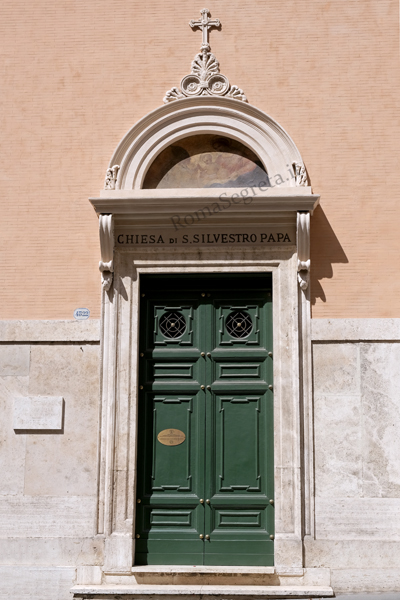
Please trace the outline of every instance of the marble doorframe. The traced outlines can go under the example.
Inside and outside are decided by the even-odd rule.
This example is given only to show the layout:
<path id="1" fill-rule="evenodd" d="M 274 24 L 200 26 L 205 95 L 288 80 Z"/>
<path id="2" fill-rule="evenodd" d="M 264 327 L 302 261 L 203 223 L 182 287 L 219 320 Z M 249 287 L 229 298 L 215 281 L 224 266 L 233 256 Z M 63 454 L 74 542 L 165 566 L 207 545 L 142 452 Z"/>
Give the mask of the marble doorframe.
<path id="1" fill-rule="evenodd" d="M 264 271 L 273 273 L 275 484 L 276 529 L 275 548 L 276 568 L 291 575 L 302 572 L 304 566 L 303 545 L 304 536 L 313 535 L 313 485 L 310 308 L 308 283 L 310 266 L 309 247 L 310 215 L 320 199 L 312 191 L 300 153 L 292 139 L 276 121 L 251 105 L 233 99 L 201 96 L 177 101 L 159 108 L 143 118 L 124 136 L 111 158 L 105 181 L 105 189 L 91 202 L 99 216 L 103 289 L 101 343 L 102 350 L 101 393 L 101 427 L 99 443 L 99 475 L 97 533 L 105 538 L 104 573 L 114 576 L 131 574 L 134 555 L 137 381 L 140 276 L 145 273 L 228 272 Z M 206 203 L 217 202 L 220 193 L 233 194 L 230 188 L 143 190 L 142 186 L 147 170 L 163 149 L 185 136 L 218 133 L 247 145 L 259 158 L 271 177 L 293 167 L 294 176 L 268 188 L 260 188 L 250 205 L 235 201 L 229 210 L 213 216 L 213 226 L 230 227 L 248 225 L 266 226 L 275 222 L 297 225 L 297 239 L 287 246 L 242 248 L 205 247 L 191 252 L 181 247 L 170 248 L 161 252 L 139 245 L 130 250 L 114 245 L 113 227 L 148 228 L 171 227 L 170 214 L 185 214 L 198 210 Z"/>
<path id="2" fill-rule="evenodd" d="M 138 341 L 139 321 L 140 278 L 142 274 L 225 273 L 265 272 L 272 273 L 273 285 L 274 425 L 276 535 L 275 540 L 275 561 L 277 569 L 303 568 L 303 550 L 304 516 L 302 508 L 302 454 L 300 368 L 301 355 L 300 318 L 297 278 L 297 253 L 294 247 L 266 252 L 261 249 L 243 250 L 228 254 L 224 251 L 204 250 L 200 259 L 196 253 L 172 251 L 168 255 L 150 251 L 133 252 L 119 251 L 114 253 L 114 287 L 103 295 L 102 342 L 102 420 L 100 450 L 98 533 L 105 535 L 105 574 L 130 574 L 134 560 L 134 535 L 136 468 Z"/>

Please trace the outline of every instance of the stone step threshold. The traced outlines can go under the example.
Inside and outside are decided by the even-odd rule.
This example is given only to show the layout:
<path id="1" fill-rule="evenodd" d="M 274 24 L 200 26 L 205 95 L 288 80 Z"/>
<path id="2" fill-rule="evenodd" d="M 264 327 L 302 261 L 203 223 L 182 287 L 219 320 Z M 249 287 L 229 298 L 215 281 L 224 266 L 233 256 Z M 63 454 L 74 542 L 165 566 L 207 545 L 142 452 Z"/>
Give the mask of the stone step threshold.
<path id="1" fill-rule="evenodd" d="M 240 600 L 263 599 L 293 599 L 329 598 L 334 596 L 333 588 L 326 586 L 254 586 L 248 585 L 244 586 L 214 585 L 142 585 L 103 584 L 99 585 L 76 585 L 70 590 L 76 598 L 100 600 L 135 599 L 154 597 L 152 598 L 162 597 L 162 600 L 192 600 L 210 596 L 217 599 L 226 600 L 233 598 L 240 598 Z"/>
<path id="2" fill-rule="evenodd" d="M 206 566 L 202 565 L 190 566 L 184 565 L 180 566 L 172 565 L 160 566 L 146 565 L 144 566 L 136 566 L 132 567 L 132 574 L 145 574 L 149 573 L 166 574 L 196 573 L 213 574 L 235 574 L 239 573 L 244 574 L 275 574 L 277 568 L 273 567 L 235 566 Z M 289 571 L 295 571 L 299 573 L 303 573 L 303 568 L 293 569 Z"/>

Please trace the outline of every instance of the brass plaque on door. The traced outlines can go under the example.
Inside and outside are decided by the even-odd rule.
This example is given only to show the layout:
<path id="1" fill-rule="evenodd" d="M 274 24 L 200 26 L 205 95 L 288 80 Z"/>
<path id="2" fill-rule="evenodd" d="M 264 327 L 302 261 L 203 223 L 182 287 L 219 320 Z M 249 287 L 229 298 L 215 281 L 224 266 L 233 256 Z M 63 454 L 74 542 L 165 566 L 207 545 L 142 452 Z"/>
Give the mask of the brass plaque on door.
<path id="1" fill-rule="evenodd" d="M 179 445 L 184 442 L 186 438 L 185 434 L 181 430 L 175 429 L 165 429 L 159 433 L 157 437 L 158 441 L 164 445 L 171 446 L 175 446 Z"/>

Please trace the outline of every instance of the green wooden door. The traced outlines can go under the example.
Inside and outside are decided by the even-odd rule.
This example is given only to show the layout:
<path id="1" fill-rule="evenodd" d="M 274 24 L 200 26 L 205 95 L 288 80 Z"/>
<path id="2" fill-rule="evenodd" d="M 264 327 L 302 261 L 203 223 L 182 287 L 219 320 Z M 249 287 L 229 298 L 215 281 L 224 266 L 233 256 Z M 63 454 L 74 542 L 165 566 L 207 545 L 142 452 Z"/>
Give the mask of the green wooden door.
<path id="1" fill-rule="evenodd" d="M 273 565 L 273 404 L 272 381 L 272 303 L 270 278 L 264 277 L 143 278 L 141 307 L 139 420 L 136 537 L 136 564 L 219 565 Z"/>

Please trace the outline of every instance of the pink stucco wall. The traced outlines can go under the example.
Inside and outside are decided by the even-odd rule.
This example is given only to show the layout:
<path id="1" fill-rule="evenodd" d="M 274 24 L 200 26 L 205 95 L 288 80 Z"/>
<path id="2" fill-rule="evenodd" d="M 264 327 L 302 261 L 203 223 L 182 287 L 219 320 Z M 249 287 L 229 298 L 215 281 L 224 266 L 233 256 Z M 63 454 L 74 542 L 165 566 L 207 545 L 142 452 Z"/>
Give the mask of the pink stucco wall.
<path id="1" fill-rule="evenodd" d="M 99 193 L 111 153 L 125 132 L 146 113 L 160 105 L 165 92 L 189 72 L 191 61 L 200 47 L 201 33 L 191 31 L 187 21 L 198 16 L 202 6 L 192 0 L 129 2 L 125 0 L 46 1 L 4 0 L 2 23 L 2 87 L 1 252 L 2 274 L 0 319 L 71 319 L 75 307 L 89 307 L 94 318 L 100 315 L 100 286 L 97 220 L 87 198 Z M 399 0 L 277 0 L 234 3 L 222 0 L 209 4 L 212 15 L 222 20 L 222 31 L 211 33 L 212 48 L 230 81 L 244 89 L 251 103 L 273 116 L 290 134 L 302 153 L 315 192 L 321 194 L 321 203 L 312 220 L 312 285 L 314 317 L 397 317 L 400 309 L 400 279 L 397 275 L 400 249 L 398 198 L 400 121 L 399 50 Z"/>

